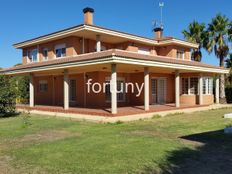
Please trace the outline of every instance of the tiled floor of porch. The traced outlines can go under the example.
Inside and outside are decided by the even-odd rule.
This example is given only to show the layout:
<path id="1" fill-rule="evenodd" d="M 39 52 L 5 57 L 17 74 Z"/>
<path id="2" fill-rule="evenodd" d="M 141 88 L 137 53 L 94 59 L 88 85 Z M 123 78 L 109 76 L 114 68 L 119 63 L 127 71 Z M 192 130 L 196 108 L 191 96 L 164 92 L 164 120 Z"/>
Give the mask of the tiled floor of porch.
<path id="1" fill-rule="evenodd" d="M 67 113 L 76 114 L 80 114 L 98 116 L 112 117 L 119 116 L 125 116 L 139 114 L 155 112 L 168 111 L 174 110 L 173 111 L 181 109 L 203 107 L 208 105 L 182 105 L 178 108 L 175 107 L 175 104 L 166 104 L 164 105 L 150 105 L 150 109 L 149 111 L 145 111 L 144 108 L 144 106 L 134 106 L 118 107 L 118 114 L 111 114 L 110 112 L 110 108 L 103 108 L 97 109 L 91 108 L 71 107 L 67 110 L 64 110 L 63 107 L 55 106 L 46 106 L 36 105 L 35 107 L 31 108 L 30 109 L 29 105 L 17 105 L 17 109 L 23 109 L 34 110 L 52 112 Z"/>

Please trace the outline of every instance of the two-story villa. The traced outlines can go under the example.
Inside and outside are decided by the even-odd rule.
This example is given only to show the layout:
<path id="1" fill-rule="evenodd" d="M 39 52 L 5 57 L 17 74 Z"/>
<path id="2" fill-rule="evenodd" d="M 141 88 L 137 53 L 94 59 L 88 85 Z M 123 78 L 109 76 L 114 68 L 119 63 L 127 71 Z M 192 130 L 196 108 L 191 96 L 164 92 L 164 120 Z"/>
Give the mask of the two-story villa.
<path id="1" fill-rule="evenodd" d="M 171 37 L 164 37 L 162 28 L 154 28 L 154 38 L 148 38 L 127 33 L 97 26 L 93 24 L 93 16 L 94 10 L 91 8 L 84 8 L 84 24 L 76 26 L 18 43 L 14 44 L 14 48 L 22 49 L 22 65 L 2 70 L 1 72 L 7 75 L 17 75 L 30 76 L 30 97 L 29 106 L 35 109 L 44 106 L 49 106 L 49 108 L 63 108 L 62 110 L 66 112 L 71 111 L 75 108 L 94 108 L 95 111 L 102 109 L 109 109 L 109 115 L 120 114 L 118 108 L 126 107 L 135 108 L 135 106 L 142 108 L 146 111 L 152 110 L 153 106 L 162 106 L 169 105 L 173 107 L 188 107 L 204 105 L 210 105 L 214 103 L 219 103 L 219 75 L 228 73 L 228 70 L 219 67 L 197 62 L 191 60 L 191 50 L 196 49 L 199 45 Z M 100 92 L 98 84 L 93 87 L 94 82 L 101 84 L 111 81 L 112 88 L 120 89 L 122 83 L 128 82 L 140 85 L 144 84 L 141 95 L 136 96 L 137 92 L 133 93 L 133 89 L 131 85 L 127 92 L 123 90 L 119 92 L 110 91 L 110 86 L 106 83 Z M 88 91 L 87 85 L 91 78 L 92 87 L 98 92 Z M 215 89 L 213 86 L 213 78 L 216 78 Z"/>

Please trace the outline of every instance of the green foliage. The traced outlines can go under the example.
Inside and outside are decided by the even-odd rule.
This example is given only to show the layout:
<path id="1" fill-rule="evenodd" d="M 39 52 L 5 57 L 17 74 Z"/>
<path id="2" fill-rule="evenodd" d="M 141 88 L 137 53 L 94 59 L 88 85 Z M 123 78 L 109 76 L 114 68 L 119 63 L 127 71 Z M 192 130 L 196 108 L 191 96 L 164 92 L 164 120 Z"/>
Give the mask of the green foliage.
<path id="1" fill-rule="evenodd" d="M 15 112 L 16 92 L 16 87 L 14 83 L 12 83 L 12 78 L 11 78 L 7 76 L 0 75 L 0 108 L 0 113 L 1 115 L 5 115 L 10 113 L 14 113 Z"/>
<path id="2" fill-rule="evenodd" d="M 227 85 L 229 86 L 226 86 L 225 90 L 227 103 L 232 103 L 232 85 Z"/>
<path id="3" fill-rule="evenodd" d="M 151 118 L 154 119 L 162 118 L 162 116 L 158 114 L 156 114 Z"/>
<path id="4" fill-rule="evenodd" d="M 224 67 L 224 61 L 227 56 L 228 56 L 229 52 L 229 46 L 228 44 L 231 40 L 231 33 L 232 27 L 231 23 L 227 17 L 223 15 L 219 14 L 217 14 L 216 17 L 212 18 L 212 20 L 207 29 L 208 36 L 206 40 L 205 41 L 204 46 L 209 53 L 212 53 L 214 50 L 215 55 L 220 59 L 220 66 L 223 67 Z"/>
<path id="5" fill-rule="evenodd" d="M 183 31 L 184 36 L 188 41 L 199 44 L 199 45 L 198 49 L 193 50 L 192 55 L 192 59 L 196 61 L 201 61 L 202 57 L 201 49 L 203 46 L 204 41 L 207 35 L 205 28 L 205 24 L 201 24 L 196 21 L 193 21 L 193 22 L 189 24 L 188 29 Z"/>
<path id="6" fill-rule="evenodd" d="M 17 99 L 17 103 L 26 104 L 28 103 L 29 99 L 29 77 L 25 76 L 14 76 L 16 77 L 12 77 L 12 83 L 16 85 L 16 91 Z"/>
<path id="7" fill-rule="evenodd" d="M 23 119 L 23 123 L 22 127 L 25 128 L 26 128 L 31 125 L 30 118 L 31 118 L 29 109 L 27 112 L 24 112 L 21 114 Z"/>
<path id="8" fill-rule="evenodd" d="M 232 55 L 231 53 L 229 57 L 226 61 L 226 68 L 230 68 L 230 73 L 227 77 L 227 83 L 230 85 L 232 85 Z"/>

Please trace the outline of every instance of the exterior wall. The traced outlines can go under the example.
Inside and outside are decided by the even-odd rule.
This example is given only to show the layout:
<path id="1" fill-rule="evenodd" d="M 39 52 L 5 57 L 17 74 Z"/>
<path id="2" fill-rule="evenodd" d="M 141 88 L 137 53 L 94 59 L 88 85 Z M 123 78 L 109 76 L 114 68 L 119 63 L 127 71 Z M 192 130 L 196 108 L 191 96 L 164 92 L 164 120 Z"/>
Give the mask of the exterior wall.
<path id="1" fill-rule="evenodd" d="M 214 95 L 203 95 L 203 104 L 205 105 L 209 105 L 214 103 Z"/>
<path id="2" fill-rule="evenodd" d="M 63 75 L 57 76 L 45 76 L 35 77 L 35 105 L 48 105 L 63 106 Z M 101 84 L 105 82 L 107 78 L 110 78 L 110 72 L 90 72 L 85 74 L 86 81 L 84 84 L 84 74 L 75 74 L 69 75 L 69 79 L 75 79 L 77 84 L 76 83 L 77 89 L 77 102 L 73 103 L 70 103 L 70 106 L 78 106 L 83 107 L 85 106 L 84 102 L 85 94 L 84 86 L 88 80 L 88 79 L 92 79 L 91 84 L 97 82 Z M 98 93 L 93 93 L 91 89 L 89 94 L 86 84 L 86 107 L 97 108 L 106 107 L 110 107 L 110 102 L 106 101 L 105 97 L 105 93 L 102 92 Z M 132 89 L 130 86 L 128 89 L 128 93 L 125 93 L 125 101 L 121 102 L 118 102 L 118 106 L 139 105 L 143 105 L 144 101 L 144 92 L 143 89 L 139 97 L 135 97 L 138 92 L 134 87 L 134 93 L 132 93 Z M 167 79 L 167 103 L 173 103 L 175 98 L 174 97 L 174 76 L 166 74 L 160 74 L 150 73 L 150 80 L 153 78 L 158 78 L 162 77 Z M 123 78 L 127 82 L 138 83 L 139 87 L 141 86 L 144 81 L 143 73 L 135 73 L 131 74 L 127 73 L 117 73 L 117 78 Z M 47 80 L 48 84 L 48 92 L 40 92 L 38 88 L 39 88 L 39 80 Z M 152 104 L 151 81 L 150 83 L 150 104 Z M 98 90 L 98 86 L 95 86 L 95 90 Z"/>
<path id="3" fill-rule="evenodd" d="M 191 94 L 192 95 L 187 95 L 185 94 L 180 96 L 180 100 L 181 104 L 192 105 L 199 104 L 199 95 L 195 95 Z M 214 103 L 214 95 L 204 95 L 203 93 L 203 104 L 205 105 L 209 105 Z M 200 73 L 187 73 L 185 74 L 181 74 L 181 78 L 184 77 L 199 77 L 200 75 Z M 205 77 L 210 76 L 208 77 L 212 76 L 212 74 L 206 73 L 202 73 L 202 76 L 207 76 Z"/>
<path id="4" fill-rule="evenodd" d="M 176 53 L 177 55 L 177 50 L 181 50 L 185 52 L 185 53 L 184 59 L 187 60 L 191 60 L 190 50 L 189 48 L 185 48 L 178 46 L 171 45 L 169 46 L 159 47 L 157 50 L 158 55 L 170 57 L 176 58 L 177 57 Z"/>
<path id="5" fill-rule="evenodd" d="M 184 105 L 194 105 L 198 104 L 198 96 L 196 95 L 181 95 L 180 98 L 180 103 Z"/>
<path id="6" fill-rule="evenodd" d="M 27 64 L 27 54 L 28 50 L 35 49 L 37 48 L 39 52 L 39 56 L 38 60 L 43 62 L 43 58 L 42 51 L 45 48 L 49 49 L 48 50 L 48 59 L 50 60 L 55 58 L 55 46 L 59 44 L 65 44 L 66 46 L 66 56 L 71 56 L 85 53 L 96 52 L 96 40 L 85 39 L 78 37 L 74 36 L 70 36 L 65 38 L 49 42 L 43 44 L 39 44 L 35 46 L 26 48 L 23 49 L 23 57 L 22 62 L 23 64 Z M 172 45 L 161 47 L 157 47 L 131 42 L 125 42 L 117 44 L 108 43 L 102 42 L 101 45 L 106 48 L 106 50 L 115 48 L 134 52 L 138 52 L 139 49 L 147 49 L 150 53 L 150 55 L 158 55 L 176 58 L 176 51 L 179 49 L 185 51 L 185 57 L 186 61 L 191 59 L 190 53 L 190 49 L 179 47 L 181 46 L 176 46 Z M 84 44 L 84 49 L 83 47 Z"/>

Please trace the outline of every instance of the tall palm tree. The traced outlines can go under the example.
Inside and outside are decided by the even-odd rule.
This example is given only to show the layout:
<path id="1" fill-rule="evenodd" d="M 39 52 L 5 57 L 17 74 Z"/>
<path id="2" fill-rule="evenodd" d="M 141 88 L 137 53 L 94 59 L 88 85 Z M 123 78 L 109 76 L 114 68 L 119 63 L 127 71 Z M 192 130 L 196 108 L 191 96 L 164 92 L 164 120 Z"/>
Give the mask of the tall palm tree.
<path id="1" fill-rule="evenodd" d="M 220 67 L 224 67 L 225 62 L 225 58 L 228 56 L 229 52 L 229 43 L 231 40 L 232 39 L 231 34 L 231 27 L 232 27 L 231 23 L 227 17 L 223 15 L 219 14 L 217 16 L 212 19 L 211 23 L 208 26 L 208 30 L 207 28 L 208 36 L 206 40 L 205 38 L 204 46 L 210 54 L 214 51 L 214 53 L 219 60 L 220 64 L 219 62 Z M 223 103 L 226 101 L 225 98 L 225 77 L 226 76 L 222 75 L 220 77 L 220 95 L 221 103 Z"/>
<path id="2" fill-rule="evenodd" d="M 203 47 L 204 40 L 206 36 L 205 28 L 205 24 L 201 23 L 196 22 L 198 21 L 192 21 L 194 22 L 190 23 L 187 30 L 185 30 L 182 32 L 185 38 L 186 39 L 191 42 L 198 44 L 199 44 L 199 46 L 198 48 L 193 50 L 192 53 L 192 59 L 200 62 L 202 58 L 201 48 Z"/>

